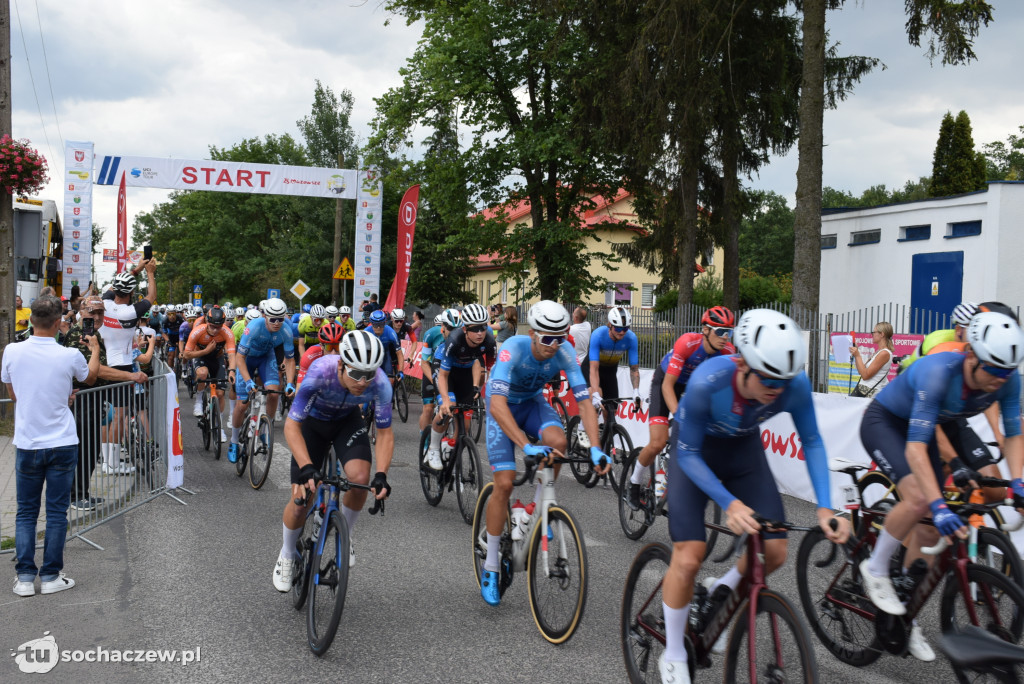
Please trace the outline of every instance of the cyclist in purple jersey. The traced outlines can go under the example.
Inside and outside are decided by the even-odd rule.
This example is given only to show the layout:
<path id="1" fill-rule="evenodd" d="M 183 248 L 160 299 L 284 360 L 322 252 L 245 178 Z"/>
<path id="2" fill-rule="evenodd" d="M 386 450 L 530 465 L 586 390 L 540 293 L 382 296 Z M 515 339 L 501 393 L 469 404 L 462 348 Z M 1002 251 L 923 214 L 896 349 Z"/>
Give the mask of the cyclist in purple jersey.
<path id="1" fill-rule="evenodd" d="M 386 478 L 394 451 L 394 436 L 391 424 L 391 385 L 381 369 L 385 354 L 383 346 L 375 336 L 365 331 L 349 331 L 341 341 L 338 356 L 329 355 L 313 361 L 285 421 L 284 434 L 293 456 L 291 464 L 291 490 L 283 515 L 283 543 L 273 574 L 274 587 L 283 593 L 290 590 L 298 552 L 296 547 L 309 507 L 297 505 L 294 499 L 306 499 L 306 493 L 315 491 L 326 456 L 332 447 L 347 479 L 356 484 L 370 484 L 376 499 L 386 499 L 392 489 Z M 365 503 L 367 490 L 354 488 L 343 494 L 341 509 L 351 532 Z M 376 472 L 371 481 L 370 468 L 373 454 L 362 415 L 362 408 L 374 401 L 377 431 L 376 452 Z M 354 564 L 354 547 L 350 547 L 349 566 Z"/>

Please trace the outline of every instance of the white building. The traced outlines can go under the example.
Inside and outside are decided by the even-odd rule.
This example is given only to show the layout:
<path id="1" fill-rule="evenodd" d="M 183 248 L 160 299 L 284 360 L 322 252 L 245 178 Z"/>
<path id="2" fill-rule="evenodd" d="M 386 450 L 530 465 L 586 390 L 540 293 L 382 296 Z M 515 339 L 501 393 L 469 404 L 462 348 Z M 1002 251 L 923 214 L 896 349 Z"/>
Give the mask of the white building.
<path id="1" fill-rule="evenodd" d="M 960 300 L 982 301 L 999 300 L 1015 308 L 1024 304 L 1024 182 L 990 182 L 987 190 L 956 196 L 858 209 L 825 210 L 822 217 L 820 303 L 821 312 L 842 313 L 890 303 L 947 316 Z"/>

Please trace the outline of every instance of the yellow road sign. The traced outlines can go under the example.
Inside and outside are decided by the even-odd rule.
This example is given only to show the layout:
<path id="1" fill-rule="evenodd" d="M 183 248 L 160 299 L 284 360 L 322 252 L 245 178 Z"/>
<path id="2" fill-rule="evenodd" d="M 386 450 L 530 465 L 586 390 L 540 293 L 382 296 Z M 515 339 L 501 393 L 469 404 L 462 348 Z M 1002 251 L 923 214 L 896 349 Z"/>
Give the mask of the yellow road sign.
<path id="1" fill-rule="evenodd" d="M 354 276 L 354 271 L 350 262 L 347 258 L 344 258 L 333 277 L 333 279 L 344 280 L 352 280 Z"/>

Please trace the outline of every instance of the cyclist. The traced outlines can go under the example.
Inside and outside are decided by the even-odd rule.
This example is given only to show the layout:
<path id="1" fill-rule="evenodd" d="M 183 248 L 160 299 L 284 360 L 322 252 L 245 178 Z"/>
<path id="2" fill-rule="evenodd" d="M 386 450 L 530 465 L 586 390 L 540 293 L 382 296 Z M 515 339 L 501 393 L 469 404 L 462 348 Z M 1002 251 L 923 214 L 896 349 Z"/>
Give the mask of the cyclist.
<path id="1" fill-rule="evenodd" d="M 629 486 L 623 496 L 631 509 L 638 510 L 640 506 L 639 491 L 657 454 L 664 448 L 669 437 L 669 417 L 674 415 L 678 407 L 679 400 L 693 371 L 702 362 L 715 356 L 735 354 L 735 350 L 730 342 L 735 324 L 734 313 L 724 306 L 716 306 L 707 310 L 701 318 L 702 328 L 701 333 L 686 333 L 679 337 L 672 348 L 663 358 L 653 374 L 650 391 L 649 429 L 650 439 L 638 455 Z"/>
<path id="2" fill-rule="evenodd" d="M 257 309 L 253 308 L 245 310 L 243 314 L 237 317 L 236 323 L 232 326 L 232 332 L 235 337 L 236 345 L 240 342 L 246 326 L 249 322 L 262 316 Z"/>
<path id="3" fill-rule="evenodd" d="M 332 446 L 347 479 L 355 484 L 371 484 L 377 499 L 387 498 L 391 490 L 387 476 L 394 449 L 394 436 L 391 424 L 392 388 L 381 368 L 385 356 L 383 346 L 376 337 L 365 331 L 347 332 L 340 345 L 340 356 L 325 356 L 313 362 L 290 410 L 284 426 L 285 437 L 292 453 L 291 472 L 292 489 L 283 515 L 283 545 L 273 573 L 274 587 L 282 592 L 290 591 L 296 556 L 296 543 L 301 534 L 308 508 L 296 505 L 293 499 L 306 497 L 306 490 L 314 491 L 327 453 Z M 352 489 L 344 494 L 341 509 L 351 532 L 368 495 L 366 490 Z M 362 414 L 372 401 L 377 429 L 375 475 L 370 480 L 371 447 Z M 350 546 L 349 565 L 354 565 L 354 549 Z"/>
<path id="4" fill-rule="evenodd" d="M 406 314 L 404 310 L 400 308 L 396 308 L 391 312 L 392 326 L 399 340 L 402 341 L 409 339 L 412 331 L 411 327 L 406 321 Z"/>
<path id="5" fill-rule="evenodd" d="M 423 403 L 423 408 L 419 421 L 419 428 L 421 432 L 426 429 L 432 418 L 436 391 L 434 376 L 436 371 L 435 356 L 438 351 L 452 331 L 460 325 L 460 313 L 455 309 L 447 309 L 435 318 L 435 326 L 428 330 L 424 337 L 420 355 L 421 379 L 421 395 Z"/>
<path id="6" fill-rule="evenodd" d="M 175 304 L 167 308 L 169 309 L 163 322 L 161 335 L 167 350 L 167 363 L 169 367 L 174 368 L 177 355 L 179 338 L 179 330 L 181 323 L 178 313 L 178 308 Z"/>
<path id="7" fill-rule="evenodd" d="M 462 326 L 451 331 L 445 342 L 431 358 L 437 361 L 438 369 L 436 375 L 436 394 L 440 398 L 439 413 L 432 426 L 426 465 L 435 470 L 441 470 L 443 466 L 440 455 L 440 444 L 445 424 L 444 418 L 451 416 L 453 403 L 469 403 L 478 399 L 483 381 L 485 368 L 489 369 L 494 363 L 496 348 L 493 334 L 487 325 L 489 315 L 482 305 L 472 303 L 463 308 L 461 315 Z"/>
<path id="8" fill-rule="evenodd" d="M 519 446 L 531 461 L 545 458 L 554 450 L 565 452 L 567 441 L 559 417 L 552 406 L 544 399 L 543 390 L 547 381 L 561 371 L 565 373 L 580 410 L 580 415 L 593 444 L 597 443 L 598 433 L 596 411 L 588 399 L 587 385 L 576 363 L 574 348 L 565 340 L 571 320 L 566 309 L 554 301 L 544 300 L 532 306 L 527 317 L 530 330 L 528 335 L 515 335 L 504 342 L 487 385 L 487 444 L 488 458 L 494 474 L 494 488 L 487 505 L 487 552 L 481 584 L 481 594 L 486 603 L 496 607 L 500 602 L 498 579 L 501 534 L 505 524 L 516 467 L 514 449 Z M 597 447 L 590 447 L 590 457 L 599 474 L 606 474 L 610 468 L 610 459 Z M 541 492 L 538 481 L 536 504 Z M 541 443 L 536 445 L 530 441 L 536 438 Z"/>
<path id="9" fill-rule="evenodd" d="M 1013 317 L 994 312 L 980 312 L 972 318 L 966 332 L 967 351 L 932 354 L 917 361 L 882 390 L 864 412 L 860 432 L 862 444 L 881 469 L 896 484 L 901 498 L 889 513 L 870 557 L 861 563 L 860 570 L 868 596 L 879 609 L 894 615 L 906 614 L 889 578 L 889 560 L 918 521 L 930 512 L 935 527 L 915 530 L 915 542 L 907 548 L 907 564 L 921 557 L 919 545 L 933 543 L 937 534 L 966 536 L 961 518 L 949 510 L 941 493 L 941 467 L 936 446 L 935 426 L 981 413 L 994 402 L 999 402 L 1005 433 L 1004 448 L 1015 496 L 1024 495 L 1020 477 L 1024 460 L 1024 439 L 1021 435 L 1020 376 L 1016 368 L 1024 359 L 1024 335 Z"/>
<path id="10" fill-rule="evenodd" d="M 243 418 L 248 408 L 249 393 L 257 388 L 252 376 L 256 371 L 267 390 L 280 390 L 280 381 L 276 348 L 282 348 L 287 383 L 284 391 L 287 396 L 294 396 L 295 361 L 291 333 L 286 327 L 287 306 L 278 297 L 266 300 L 264 307 L 265 317 L 256 318 L 247 324 L 236 352 L 239 357 L 236 362 L 237 370 L 235 388 L 238 397 L 232 417 L 232 432 L 228 455 L 229 462 L 237 462 L 239 448 L 238 437 Z M 274 416 L 278 403 L 278 394 L 269 394 L 267 398 L 267 415 Z"/>
<path id="11" fill-rule="evenodd" d="M 301 390 L 301 384 L 312 363 L 317 359 L 325 355 L 338 353 L 338 347 L 346 331 L 337 323 L 329 319 L 318 329 L 318 337 L 319 343 L 306 350 L 301 359 L 298 372 L 297 385 Z"/>
<path id="12" fill-rule="evenodd" d="M 328 321 L 333 322 L 338 322 L 339 308 L 332 304 L 325 307 L 326 317 Z"/>
<path id="13" fill-rule="evenodd" d="M 351 307 L 347 306 L 343 306 L 339 308 L 339 313 L 340 323 L 345 327 L 346 331 L 351 331 L 356 329 L 356 324 L 351 315 Z"/>
<path id="14" fill-rule="evenodd" d="M 382 343 L 386 352 L 383 369 L 392 379 L 392 386 L 404 365 L 404 354 L 395 331 L 387 323 L 387 316 L 383 310 L 378 309 L 369 314 L 370 325 L 365 331 L 373 333 Z"/>
<path id="15" fill-rule="evenodd" d="M 630 370 L 630 377 L 634 393 L 634 403 L 638 408 L 641 402 L 639 390 L 640 375 L 639 371 L 638 340 L 636 334 L 630 330 L 631 322 L 631 315 L 624 307 L 613 307 L 607 313 L 607 324 L 594 331 L 591 337 L 589 352 L 590 367 L 589 372 L 590 394 L 596 406 L 600 407 L 601 397 L 616 398 L 620 395 L 618 386 L 617 369 L 622 358 L 626 355 Z"/>
<path id="16" fill-rule="evenodd" d="M 325 307 L 319 304 L 312 305 L 308 316 L 303 316 L 299 321 L 297 325 L 298 333 L 298 355 L 301 357 L 305 352 L 308 347 L 317 344 L 318 340 L 317 332 L 327 317 Z"/>
<path id="17" fill-rule="evenodd" d="M 193 412 L 194 416 L 201 417 L 203 413 L 201 402 L 201 394 L 208 379 L 216 381 L 223 379 L 226 371 L 228 381 L 235 382 L 235 338 L 226 327 L 224 311 L 218 306 L 214 306 L 206 315 L 206 323 L 196 326 L 190 333 L 183 355 L 184 360 L 196 359 L 196 375 L 197 389 Z M 223 411 L 223 394 L 218 399 L 218 410 Z M 226 440 L 226 435 L 222 435 L 222 440 Z"/>
<path id="18" fill-rule="evenodd" d="M 843 544 L 849 534 L 849 521 L 837 518 L 831 509 L 827 455 L 817 427 L 810 383 L 803 369 L 808 354 L 802 333 L 794 321 L 782 313 L 759 308 L 743 314 L 733 335 L 739 355 L 713 357 L 700 364 L 692 374 L 675 416 L 678 437 L 669 463 L 668 484 L 669 529 L 673 544 L 671 561 L 663 582 L 663 606 L 667 647 L 658 664 L 663 682 L 690 682 L 684 638 L 695 582 L 705 551 L 704 511 L 709 496 L 725 511 L 728 526 L 736 534 L 759 532 L 754 513 L 782 521 L 785 516 L 782 501 L 766 459 L 760 433 L 761 422 L 781 412 L 790 412 L 802 442 L 808 469 L 818 503 L 817 516 L 820 526 L 831 541 Z M 714 598 L 702 607 L 702 613 L 726 599 L 739 583 L 747 566 L 743 558 L 711 587 Z M 766 533 L 765 564 L 769 573 L 781 566 L 786 556 L 785 532 Z M 828 526 L 831 519 L 838 520 L 836 532 Z M 715 647 L 725 643 L 724 634 Z"/>

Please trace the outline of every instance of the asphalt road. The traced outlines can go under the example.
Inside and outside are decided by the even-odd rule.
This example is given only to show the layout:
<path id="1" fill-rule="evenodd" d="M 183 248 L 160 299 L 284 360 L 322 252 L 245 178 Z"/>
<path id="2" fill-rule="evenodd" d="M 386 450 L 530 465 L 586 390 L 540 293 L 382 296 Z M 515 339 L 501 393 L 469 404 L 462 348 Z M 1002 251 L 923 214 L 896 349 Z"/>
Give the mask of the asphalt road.
<path id="1" fill-rule="evenodd" d="M 573 512 L 584 531 L 590 570 L 588 598 L 583 622 L 569 643 L 554 647 L 542 639 L 530 615 L 525 578 L 519 575 L 497 610 L 480 599 L 470 559 L 470 528 L 462 521 L 454 494 L 448 492 L 436 509 L 424 501 L 415 467 L 417 431 L 413 415 L 408 424 L 396 423 L 396 453 L 390 477 L 394 490 L 383 518 L 362 514 L 353 531 L 358 564 L 352 569 L 344 615 L 334 644 L 323 658 L 314 657 L 306 646 L 305 613 L 293 610 L 290 597 L 274 590 L 270 577 L 281 545 L 281 513 L 288 497 L 288 458 L 282 449 L 276 454 L 269 480 L 261 491 L 253 491 L 226 460 L 217 461 L 202 449 L 194 418 L 183 418 L 186 452 L 186 507 L 165 496 L 110 522 L 88 535 L 103 551 L 76 540 L 66 548 L 66 573 L 78 582 L 74 589 L 54 595 L 19 598 L 11 593 L 0 595 L 0 642 L 12 655 L 20 644 L 50 632 L 60 650 L 117 649 L 200 649 L 199 662 L 146 664 L 63 662 L 34 680 L 72 682 L 198 681 L 421 682 L 622 682 L 626 678 L 618 635 L 619 604 L 629 563 L 647 541 L 668 541 L 667 523 L 661 519 L 640 542 L 629 541 L 621 533 L 612 489 L 583 489 L 567 471 L 556 487 L 560 503 Z M 942 659 L 930 664 L 887 656 L 863 671 L 840 663 L 815 641 L 822 682 L 917 682 L 938 677 L 950 681 L 952 671 Z M 790 561 L 769 583 L 798 603 L 793 565 L 798 537 L 790 546 Z M 812 506 L 794 499 L 786 500 L 790 520 L 812 523 Z M 25 679 L 11 656 L 0 661 L 0 683 Z M 936 637 L 936 601 L 925 609 L 925 634 Z M 721 667 L 698 673 L 698 681 L 720 680 Z M 530 501 L 533 491 L 524 487 L 516 495 Z M 721 575 L 725 565 L 709 570 Z"/>

